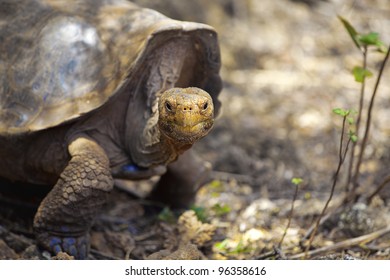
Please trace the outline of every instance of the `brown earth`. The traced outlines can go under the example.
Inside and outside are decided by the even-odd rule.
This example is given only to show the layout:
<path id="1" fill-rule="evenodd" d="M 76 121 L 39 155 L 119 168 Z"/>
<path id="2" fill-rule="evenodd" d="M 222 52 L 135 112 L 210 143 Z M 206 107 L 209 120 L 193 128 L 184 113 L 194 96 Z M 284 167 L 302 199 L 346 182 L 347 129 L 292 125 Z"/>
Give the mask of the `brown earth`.
<path id="1" fill-rule="evenodd" d="M 261 0 L 175 1 L 137 0 L 138 4 L 155 9 L 175 19 L 203 22 L 214 26 L 219 33 L 223 64 L 221 72 L 225 87 L 221 95 L 223 109 L 211 134 L 195 147 L 201 156 L 213 165 L 213 180 L 199 191 L 194 209 L 204 223 L 198 221 L 192 212 L 186 212 L 178 219 L 179 214 L 141 199 L 154 182 L 125 183 L 120 181 L 103 214 L 99 216 L 92 231 L 92 243 L 91 258 L 105 259 L 186 258 L 229 259 L 301 258 L 307 244 L 307 233 L 320 214 L 329 196 L 338 162 L 338 153 L 342 119 L 331 112 L 334 107 L 358 109 L 360 85 L 354 81 L 350 70 L 361 63 L 361 56 L 336 16 L 346 17 L 358 31 L 379 33 L 386 44 L 390 43 L 390 7 L 387 0 L 335 0 L 323 1 Z M 350 204 L 343 203 L 348 162 L 342 168 L 326 221 L 319 228 L 310 250 L 323 249 L 318 252 L 314 251 L 306 258 L 328 258 L 390 259 L 389 208 L 390 192 L 385 188 L 368 203 L 367 198 L 388 175 L 390 162 L 388 138 L 390 133 L 389 111 L 390 95 L 389 65 L 387 66 L 375 101 L 370 136 L 359 178 L 359 196 Z M 31 229 L 31 219 L 38 201 L 25 200 L 21 202 L 14 197 L 1 196 L 2 212 L 0 219 L 0 259 L 33 258 L 49 258 L 49 254 L 37 252 Z M 280 241 L 287 225 L 295 188 L 291 180 L 294 176 L 301 178 L 291 223 L 280 247 Z M 368 62 L 376 77 L 383 54 L 370 52 Z M 375 78 L 370 78 L 367 84 L 366 105 L 370 98 Z"/>

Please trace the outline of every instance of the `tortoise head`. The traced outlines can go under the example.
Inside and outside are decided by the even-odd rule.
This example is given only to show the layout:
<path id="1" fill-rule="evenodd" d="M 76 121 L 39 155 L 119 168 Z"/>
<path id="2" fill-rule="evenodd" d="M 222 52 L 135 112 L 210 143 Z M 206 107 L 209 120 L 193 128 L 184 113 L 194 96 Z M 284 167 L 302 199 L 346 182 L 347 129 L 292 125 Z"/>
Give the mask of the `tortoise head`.
<path id="1" fill-rule="evenodd" d="M 159 118 L 158 123 L 160 132 L 175 144 L 182 145 L 191 145 L 195 142 L 208 134 L 212 127 L 214 122 L 214 108 L 211 96 L 203 90 L 193 87 L 188 88 L 172 88 L 164 92 L 161 96 L 159 102 Z"/>

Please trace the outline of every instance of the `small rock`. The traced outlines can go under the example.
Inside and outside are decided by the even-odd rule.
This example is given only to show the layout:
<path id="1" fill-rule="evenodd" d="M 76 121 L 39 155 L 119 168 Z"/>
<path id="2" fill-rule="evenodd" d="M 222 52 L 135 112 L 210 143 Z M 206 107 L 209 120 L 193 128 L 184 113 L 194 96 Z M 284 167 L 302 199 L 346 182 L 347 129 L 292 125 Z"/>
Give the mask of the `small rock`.
<path id="1" fill-rule="evenodd" d="M 170 254 L 168 250 L 162 250 L 158 252 L 154 253 L 147 257 L 148 260 L 205 260 L 206 258 L 202 252 L 198 249 L 196 245 L 190 243 L 185 245 L 180 246 L 177 250 Z"/>
<path id="2" fill-rule="evenodd" d="M 5 260 L 17 259 L 18 257 L 18 256 L 13 249 L 11 249 L 1 238 L 0 241 L 0 259 Z"/>
<path id="3" fill-rule="evenodd" d="M 252 242 L 257 241 L 263 238 L 265 238 L 265 236 L 264 232 L 258 229 L 252 228 L 245 232 L 243 236 L 243 239 L 248 242 Z"/>
<path id="4" fill-rule="evenodd" d="M 21 255 L 21 259 L 28 260 L 39 260 L 40 253 L 36 245 L 30 245 L 23 251 Z"/>
<path id="5" fill-rule="evenodd" d="M 67 254 L 68 253 L 63 252 L 59 252 L 56 256 L 52 257 L 52 260 L 74 260 L 74 257 Z"/>

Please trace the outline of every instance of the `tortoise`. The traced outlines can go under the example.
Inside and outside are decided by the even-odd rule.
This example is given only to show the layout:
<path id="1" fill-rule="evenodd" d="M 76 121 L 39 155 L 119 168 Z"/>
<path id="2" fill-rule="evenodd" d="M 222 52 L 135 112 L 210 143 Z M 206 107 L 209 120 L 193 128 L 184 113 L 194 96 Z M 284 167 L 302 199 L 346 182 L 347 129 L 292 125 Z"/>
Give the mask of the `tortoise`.
<path id="1" fill-rule="evenodd" d="M 113 188 L 115 178 L 138 180 L 157 175 L 161 177 L 150 196 L 177 207 L 184 207 L 193 199 L 199 184 L 199 179 L 206 176 L 209 169 L 189 148 L 209 132 L 220 107 L 219 95 L 222 85 L 219 74 L 220 56 L 217 34 L 213 28 L 204 24 L 173 20 L 153 10 L 140 7 L 125 0 L 0 0 L 0 177 L 11 181 L 54 186 L 41 203 L 34 217 L 33 226 L 37 242 L 40 247 L 54 254 L 65 252 L 77 259 L 87 258 L 89 251 L 89 231 L 94 219 L 106 201 L 107 195 Z"/>

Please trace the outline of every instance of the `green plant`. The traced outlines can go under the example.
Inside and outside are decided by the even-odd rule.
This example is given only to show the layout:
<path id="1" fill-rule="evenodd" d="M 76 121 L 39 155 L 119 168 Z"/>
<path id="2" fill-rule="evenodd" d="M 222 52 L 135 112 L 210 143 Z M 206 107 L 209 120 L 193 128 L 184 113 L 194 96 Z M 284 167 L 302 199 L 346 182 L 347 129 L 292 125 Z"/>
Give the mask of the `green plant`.
<path id="1" fill-rule="evenodd" d="M 367 144 L 372 118 L 374 103 L 379 85 L 384 69 L 389 57 L 389 50 L 379 38 L 379 34 L 375 32 L 364 34 L 358 33 L 352 25 L 340 15 L 339 18 L 355 45 L 362 54 L 362 65 L 356 66 L 351 70 L 356 82 L 361 84 L 359 103 L 357 111 L 338 108 L 333 109 L 334 113 L 342 117 L 342 124 L 338 156 L 338 164 L 333 179 L 330 193 L 322 211 L 316 222 L 308 243 L 306 247 L 306 254 L 310 248 L 319 226 L 320 222 L 324 215 L 333 197 L 340 173 L 348 153 L 350 158 L 348 168 L 346 188 L 347 194 L 347 201 L 354 201 L 356 196 L 356 191 L 359 181 L 360 169 Z M 368 54 L 369 48 L 386 54 L 381 64 L 377 77 L 375 85 L 366 110 L 364 110 L 365 106 L 364 102 L 365 98 L 366 79 L 374 75 L 367 67 Z M 390 177 L 387 177 L 374 193 L 369 197 L 369 201 L 386 184 L 390 181 Z M 348 138 L 345 144 L 345 136 L 348 124 L 349 127 L 348 132 Z M 364 130 L 361 134 L 360 128 L 364 126 Z M 356 123 L 353 117 L 356 113 Z M 363 113 L 367 115 L 363 119 Z M 359 135 L 362 135 L 361 140 Z M 352 142 L 352 148 L 350 148 Z"/>
<path id="2" fill-rule="evenodd" d="M 207 209 L 205 207 L 194 205 L 193 205 L 189 208 L 194 211 L 196 216 L 197 216 L 198 220 L 202 222 L 202 223 L 207 222 L 208 218 L 208 216 Z"/>
<path id="3" fill-rule="evenodd" d="M 217 241 L 214 245 L 214 246 L 216 250 L 224 253 L 225 254 L 234 255 L 251 252 L 253 249 L 252 247 L 241 239 L 236 242 L 232 240 L 228 239 L 226 239 L 218 243 Z"/>
<path id="4" fill-rule="evenodd" d="M 290 226 L 293 215 L 294 208 L 294 204 L 296 200 L 298 192 L 299 186 L 303 181 L 303 179 L 302 178 L 294 177 L 291 181 L 292 184 L 295 185 L 295 189 L 290 211 L 287 224 L 281 239 L 278 245 L 279 248 L 281 248 L 282 244 L 287 233 L 288 229 Z"/>
<path id="5" fill-rule="evenodd" d="M 356 129 L 355 133 L 357 138 L 360 133 L 361 126 L 364 126 L 363 136 L 361 141 L 354 141 L 352 145 L 348 170 L 348 180 L 346 186 L 350 191 L 355 192 L 357 187 L 360 173 L 360 169 L 363 159 L 364 152 L 367 144 L 371 123 L 374 103 L 380 81 L 387 61 L 389 56 L 389 49 L 385 47 L 385 44 L 381 41 L 378 33 L 374 32 L 370 32 L 366 34 L 362 34 L 356 31 L 354 27 L 345 19 L 339 15 L 339 18 L 353 41 L 355 45 L 362 55 L 362 65 L 356 66 L 352 69 L 352 73 L 354 76 L 356 82 L 361 83 L 359 106 L 357 113 Z M 367 108 L 365 123 L 362 123 L 362 118 L 364 106 L 364 100 L 366 84 L 366 78 L 372 77 L 373 73 L 367 67 L 368 54 L 369 48 L 386 54 L 382 62 L 372 94 Z M 357 156 L 355 156 L 357 148 L 359 148 L 359 152 Z M 357 161 L 355 163 L 355 157 Z"/>
<path id="6" fill-rule="evenodd" d="M 212 208 L 212 209 L 216 216 L 222 216 L 227 214 L 231 212 L 231 208 L 230 206 L 225 204 L 221 204 L 217 203 Z"/>

